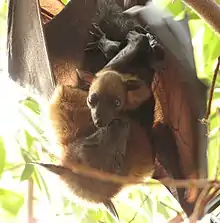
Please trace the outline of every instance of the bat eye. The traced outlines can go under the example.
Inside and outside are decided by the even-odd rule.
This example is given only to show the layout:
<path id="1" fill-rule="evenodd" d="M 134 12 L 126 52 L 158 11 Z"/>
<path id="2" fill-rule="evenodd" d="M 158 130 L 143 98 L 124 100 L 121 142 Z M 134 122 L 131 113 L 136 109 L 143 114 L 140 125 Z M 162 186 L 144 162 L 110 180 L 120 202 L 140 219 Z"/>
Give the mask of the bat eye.
<path id="1" fill-rule="evenodd" d="M 87 100 L 88 100 L 89 105 L 93 106 L 93 107 L 97 104 L 98 100 L 98 95 L 95 93 L 94 93 L 90 95 Z"/>
<path id="2" fill-rule="evenodd" d="M 121 105 L 121 100 L 120 99 L 116 99 L 115 101 L 115 105 L 116 107 L 120 107 Z"/>

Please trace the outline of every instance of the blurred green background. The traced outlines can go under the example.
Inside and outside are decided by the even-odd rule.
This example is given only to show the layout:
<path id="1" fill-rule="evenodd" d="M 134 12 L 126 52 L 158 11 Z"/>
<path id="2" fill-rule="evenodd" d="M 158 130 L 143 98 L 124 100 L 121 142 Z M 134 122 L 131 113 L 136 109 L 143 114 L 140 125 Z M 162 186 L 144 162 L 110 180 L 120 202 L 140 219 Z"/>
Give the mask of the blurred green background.
<path id="1" fill-rule="evenodd" d="M 102 222 L 110 223 L 115 221 L 102 207 L 98 208 L 83 204 L 74 197 L 59 180 L 55 175 L 49 173 L 43 169 L 29 165 L 25 166 L 25 162 L 32 160 L 48 161 L 50 159 L 45 151 L 48 150 L 55 153 L 53 144 L 47 126 L 47 120 L 45 120 L 45 104 L 41 99 L 32 97 L 12 83 L 4 78 L 6 71 L 6 22 L 7 4 L 6 0 L 0 0 L 0 81 L 1 85 L 0 90 L 0 101 L 1 105 L 0 116 L 0 222 L 15 223 L 22 222 L 28 222 L 28 215 L 30 215 L 30 200 L 33 204 L 35 222 L 41 223 L 52 222 L 81 222 L 85 223 Z M 135 186 L 123 191 L 114 201 L 122 223 L 127 222 L 139 223 L 146 222 L 163 222 L 174 217 L 177 213 L 169 207 L 181 212 L 180 206 L 163 186 L 152 188 L 140 186 Z M 160 7 L 165 8 L 172 12 L 176 19 L 181 18 L 186 11 L 190 17 L 189 24 L 191 33 L 198 76 L 210 85 L 217 59 L 220 54 L 220 40 L 212 30 L 193 12 L 184 6 L 180 0 L 175 0 L 173 4 L 171 0 L 156 0 L 155 3 Z M 215 88 L 210 119 L 208 156 L 209 160 L 209 178 L 213 179 L 217 173 L 220 157 L 220 142 L 220 79 L 219 77 Z M 67 0 L 62 0 L 65 4 Z M 33 199 L 31 199 L 31 194 L 33 194 Z"/>

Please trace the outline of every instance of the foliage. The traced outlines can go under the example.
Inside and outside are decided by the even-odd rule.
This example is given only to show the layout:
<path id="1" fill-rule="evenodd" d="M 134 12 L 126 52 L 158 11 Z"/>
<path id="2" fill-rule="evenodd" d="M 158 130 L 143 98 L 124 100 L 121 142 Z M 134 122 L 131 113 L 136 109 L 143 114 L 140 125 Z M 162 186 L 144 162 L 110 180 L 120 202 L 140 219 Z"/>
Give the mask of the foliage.
<path id="1" fill-rule="evenodd" d="M 1 102 L 1 125 L 2 129 L 0 132 L 0 173 L 1 180 L 0 185 L 0 222 L 22 222 L 27 213 L 27 205 L 24 200 L 27 196 L 27 185 L 28 179 L 32 178 L 34 182 L 34 212 L 36 217 L 40 220 L 44 219 L 45 222 L 77 222 L 90 223 L 99 221 L 109 223 L 114 221 L 111 215 L 102 208 L 97 208 L 88 204 L 83 204 L 74 197 L 59 180 L 56 176 L 39 167 L 28 164 L 30 162 L 39 160 L 50 163 L 51 159 L 45 151 L 50 150 L 54 146 L 50 138 L 45 130 L 44 108 L 45 104 L 41 103 L 38 98 L 27 97 L 22 101 L 23 95 L 20 90 L 12 91 L 13 87 L 11 84 L 6 91 L 6 86 L 2 91 L 0 95 L 11 95 L 6 104 L 4 96 L 0 98 Z M 140 222 L 162 222 L 166 219 L 172 218 L 176 213 L 169 206 L 181 212 L 180 206 L 163 186 L 150 188 L 139 186 L 129 188 L 121 193 L 114 201 L 122 222 Z M 213 72 L 217 58 L 220 54 L 220 41 L 213 31 L 191 10 L 185 7 L 180 0 L 176 0 L 173 4 L 171 0 L 155 1 L 158 5 L 171 11 L 179 20 L 183 15 L 185 10 L 188 14 L 190 19 L 189 24 L 191 32 L 197 70 L 200 78 L 205 79 L 207 83 L 211 84 Z M 220 129 L 220 113 L 219 109 L 220 103 L 220 79 L 218 79 L 214 95 L 210 125 L 208 156 L 209 160 L 209 178 L 215 177 L 217 168 L 220 158 L 220 145 L 219 141 Z M 3 49 L 5 39 L 6 1 L 0 0 L 0 49 Z M 40 212 L 48 214 L 42 216 Z M 0 63 L 0 72 L 2 67 Z M 2 124 L 4 120 L 5 125 Z"/>

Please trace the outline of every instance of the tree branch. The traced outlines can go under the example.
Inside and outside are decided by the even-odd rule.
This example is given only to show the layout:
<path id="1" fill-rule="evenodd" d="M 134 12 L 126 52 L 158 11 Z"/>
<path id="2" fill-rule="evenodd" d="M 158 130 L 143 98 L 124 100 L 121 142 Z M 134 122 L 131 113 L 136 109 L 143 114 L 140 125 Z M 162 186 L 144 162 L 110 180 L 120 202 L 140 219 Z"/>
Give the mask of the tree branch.
<path id="1" fill-rule="evenodd" d="M 214 0 L 183 0 L 183 2 L 196 12 L 201 18 L 205 20 L 205 22 L 211 26 L 216 33 L 220 34 L 220 5 Z"/>
<path id="2" fill-rule="evenodd" d="M 216 67 L 214 73 L 211 87 L 210 92 L 209 100 L 208 105 L 207 111 L 206 113 L 205 120 L 207 121 L 211 112 L 211 108 L 213 96 L 214 91 L 215 87 L 215 85 L 217 78 L 220 66 L 220 57 L 219 55 Z"/>
<path id="3" fill-rule="evenodd" d="M 69 169 L 73 172 L 77 174 L 89 177 L 108 182 L 111 182 L 125 184 L 142 184 L 150 186 L 156 186 L 160 185 L 160 183 L 166 186 L 171 186 L 179 188 L 192 188 L 190 187 L 204 188 L 209 183 L 214 183 L 220 185 L 220 181 L 216 180 L 198 179 L 176 180 L 171 179 L 167 178 L 163 179 L 160 179 L 159 182 L 146 182 L 145 178 L 141 181 L 139 177 L 133 176 L 123 176 L 107 172 L 102 171 L 95 168 L 92 168 L 83 164 L 78 163 L 73 161 L 70 161 L 66 160 L 65 163 L 64 167 Z M 62 162 L 62 159 L 53 154 L 52 154 L 48 151 L 46 152 L 52 157 L 61 162 Z M 33 165 L 37 164 L 41 165 L 43 163 L 35 162 L 31 162 L 27 164 Z"/>
<path id="4" fill-rule="evenodd" d="M 30 178 L 28 180 L 28 189 L 27 204 L 27 223 L 34 223 L 33 208 L 33 193 L 34 187 L 33 189 L 34 185 L 33 180 L 34 179 Z"/>

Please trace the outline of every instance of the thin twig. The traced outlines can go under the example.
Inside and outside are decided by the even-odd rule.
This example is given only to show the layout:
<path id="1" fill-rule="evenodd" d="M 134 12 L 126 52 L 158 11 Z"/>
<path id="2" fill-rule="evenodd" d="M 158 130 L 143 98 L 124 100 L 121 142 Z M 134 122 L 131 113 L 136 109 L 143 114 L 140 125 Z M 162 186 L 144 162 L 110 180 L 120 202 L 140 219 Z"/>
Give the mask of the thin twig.
<path id="1" fill-rule="evenodd" d="M 33 193 L 34 189 L 33 186 L 34 188 L 33 180 L 34 179 L 30 178 L 28 180 L 28 189 L 27 204 L 27 223 L 34 223 L 33 208 Z"/>
<path id="2" fill-rule="evenodd" d="M 162 179 L 161 178 L 159 182 L 147 182 L 146 180 L 142 180 L 138 177 L 130 176 L 119 176 L 119 175 L 106 172 L 80 164 L 76 162 L 71 161 L 71 162 L 66 160 L 65 163 L 64 167 L 68 168 L 69 169 L 73 172 L 77 174 L 105 181 L 123 184 L 143 184 L 149 186 L 158 186 L 162 184 L 166 186 L 171 186 L 179 188 L 190 188 L 192 187 L 203 188 L 209 183 L 215 183 L 220 185 L 220 181 L 215 180 L 199 179 L 177 180 L 169 179 Z M 49 152 L 48 152 L 52 157 L 62 162 L 60 158 Z M 35 162 L 31 163 L 29 164 L 35 164 L 33 163 Z"/>
<path id="3" fill-rule="evenodd" d="M 217 77 L 219 71 L 220 63 L 220 57 L 219 55 L 218 60 L 215 71 L 214 70 L 214 75 L 212 81 L 212 83 L 210 91 L 208 106 L 206 114 L 204 119 L 206 120 L 204 121 L 207 121 L 211 112 L 211 107 L 213 96 L 215 85 Z"/>
<path id="4" fill-rule="evenodd" d="M 184 220 L 180 214 L 177 214 L 176 217 L 175 217 L 168 222 L 169 223 L 183 223 L 185 219 L 186 220 L 185 218 Z M 188 218 L 187 217 L 187 219 L 188 219 Z"/>
<path id="5" fill-rule="evenodd" d="M 177 215 L 167 223 L 177 223 L 185 221 L 184 220 L 184 214 L 186 213 L 182 212 L 184 211 L 180 212 L 174 208 L 165 203 L 161 201 L 160 202 L 161 204 L 177 213 Z"/>
<path id="6" fill-rule="evenodd" d="M 215 177 L 216 181 L 218 179 L 220 172 L 220 152 L 218 149 L 218 154 L 217 165 Z M 216 110 L 217 116 L 219 123 L 220 125 L 220 108 L 217 108 Z M 220 138 L 219 135 L 220 134 L 218 134 L 218 138 Z M 220 132 L 218 128 L 218 133 Z"/>
<path id="7" fill-rule="evenodd" d="M 142 208 L 144 204 L 149 197 L 150 196 L 146 195 L 140 206 L 140 208 Z M 130 221 L 127 223 L 130 223 L 135 220 L 136 217 L 138 213 L 138 211 L 136 211 L 134 215 Z"/>
<path id="8" fill-rule="evenodd" d="M 171 210 L 172 210 L 178 214 L 182 215 L 183 214 L 185 213 L 183 211 L 182 213 L 177 210 L 174 208 L 170 206 L 162 201 L 158 201 L 161 202 L 159 203 L 166 207 L 170 209 Z"/>
<path id="9" fill-rule="evenodd" d="M 61 1 L 63 0 L 57 0 L 64 6 L 66 5 Z"/>
<path id="10" fill-rule="evenodd" d="M 189 222 L 192 223 L 196 223 L 204 214 L 205 207 L 208 203 L 209 202 L 220 192 L 220 185 L 214 184 L 208 184 L 203 190 L 200 194 L 195 205 L 194 211 L 190 217 Z"/>
<path id="11" fill-rule="evenodd" d="M 3 171 L 12 171 L 20 168 L 23 167 L 24 164 L 22 163 L 20 164 L 18 164 L 14 166 L 8 168 Z"/>

